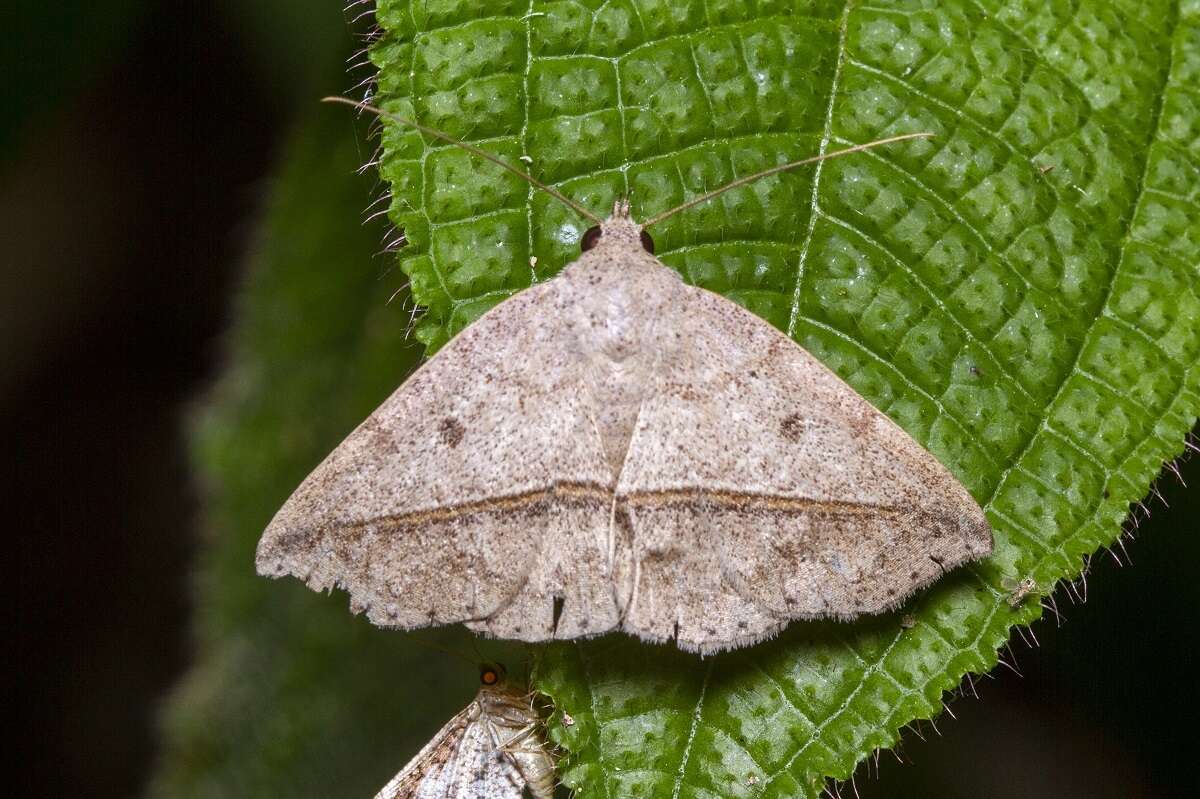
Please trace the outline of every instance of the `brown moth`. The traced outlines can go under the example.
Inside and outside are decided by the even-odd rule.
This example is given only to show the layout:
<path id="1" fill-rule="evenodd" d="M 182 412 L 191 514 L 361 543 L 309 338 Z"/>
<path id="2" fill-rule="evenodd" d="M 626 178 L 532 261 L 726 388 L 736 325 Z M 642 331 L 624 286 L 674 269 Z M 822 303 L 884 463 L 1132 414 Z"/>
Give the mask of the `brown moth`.
<path id="1" fill-rule="evenodd" d="M 597 224 L 582 237 L 582 254 L 555 278 L 531 287 L 494 307 L 435 354 L 312 472 L 273 519 L 259 543 L 256 566 L 262 575 L 296 575 L 317 591 L 341 586 L 376 625 L 406 629 L 455 622 L 494 636 L 529 641 L 578 638 L 619 630 L 702 654 L 747 645 L 774 634 L 793 619 L 850 618 L 891 609 L 950 568 L 991 553 L 991 529 L 972 496 L 932 455 L 805 350 L 758 316 L 719 295 L 689 285 L 656 258 L 645 227 L 675 213 L 674 209 L 639 226 L 622 200 L 603 221 L 565 196 L 471 145 L 455 143 L 530 180 Z M 734 186 L 805 163 L 795 162 L 743 178 L 680 207 L 690 207 Z M 840 156 L 915 133 L 808 159 Z"/>
<path id="2" fill-rule="evenodd" d="M 555 782 L 554 760 L 541 733 L 541 720 L 533 708 L 529 696 L 513 689 L 505 682 L 503 670 L 498 666 L 486 666 L 481 669 L 481 688 L 473 701 L 445 725 L 423 749 L 376 795 L 375 799 L 521 799 L 527 786 L 534 799 L 552 799 Z"/>

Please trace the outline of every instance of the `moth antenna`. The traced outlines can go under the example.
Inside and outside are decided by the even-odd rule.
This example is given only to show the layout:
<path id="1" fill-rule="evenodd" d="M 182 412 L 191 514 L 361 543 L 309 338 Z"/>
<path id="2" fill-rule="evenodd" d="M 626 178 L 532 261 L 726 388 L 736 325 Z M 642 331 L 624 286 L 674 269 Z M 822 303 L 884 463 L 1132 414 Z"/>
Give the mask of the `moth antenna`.
<path id="1" fill-rule="evenodd" d="M 538 694 L 537 690 L 532 687 L 535 661 L 537 656 L 535 647 L 530 642 L 524 642 L 522 649 L 523 649 L 524 657 L 521 664 L 522 674 L 522 684 L 526 687 L 530 689 L 527 695 L 535 698 Z"/>
<path id="2" fill-rule="evenodd" d="M 493 163 L 520 178 L 536 188 L 546 193 L 595 224 L 600 224 L 603 220 L 578 203 L 567 197 L 559 191 L 497 157 L 471 144 L 459 140 L 446 133 L 392 113 L 375 106 L 343 97 L 332 96 L 323 98 L 322 102 L 338 103 L 362 110 L 407 126 L 453 145 Z"/>
<path id="3" fill-rule="evenodd" d="M 474 638 L 473 637 L 469 639 L 471 648 L 475 656 L 477 662 L 484 662 L 486 659 L 478 647 Z"/>
<path id="4" fill-rule="evenodd" d="M 461 653 L 422 638 L 420 635 L 409 632 L 408 639 L 429 649 L 458 658 L 474 666 L 478 666 L 479 660 L 473 659 Z"/>
<path id="5" fill-rule="evenodd" d="M 806 165 L 867 150 L 886 144 L 918 138 L 930 138 L 936 135 L 931 132 L 920 132 L 893 136 L 857 145 L 844 149 L 791 162 L 767 169 L 735 180 L 655 216 L 646 221 L 642 224 L 643 229 L 662 221 L 669 217 L 700 204 L 728 191 L 766 177 Z"/>

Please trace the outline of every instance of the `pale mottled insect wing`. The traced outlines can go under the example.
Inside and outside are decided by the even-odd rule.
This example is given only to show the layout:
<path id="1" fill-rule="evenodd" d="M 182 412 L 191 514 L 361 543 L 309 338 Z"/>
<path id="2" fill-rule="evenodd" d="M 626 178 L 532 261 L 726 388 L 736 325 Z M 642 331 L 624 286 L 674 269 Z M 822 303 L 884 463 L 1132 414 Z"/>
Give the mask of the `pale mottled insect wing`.
<path id="1" fill-rule="evenodd" d="M 558 284 L 553 282 L 530 288 L 498 306 L 471 325 L 414 374 L 315 469 L 276 515 L 258 544 L 257 565 L 260 574 L 300 576 L 316 591 L 340 586 L 351 594 L 352 605 L 378 625 L 405 628 L 465 621 L 497 636 L 534 641 L 611 629 L 618 623 L 605 549 L 612 497 L 590 488 L 610 480 L 602 450 L 578 387 L 580 362 L 571 349 Z"/>
<path id="2" fill-rule="evenodd" d="M 469 717 L 473 705 L 460 712 L 445 725 L 408 764 L 379 791 L 374 799 L 424 799 L 431 796 L 448 796 L 446 789 L 449 777 L 453 774 L 467 732 L 473 725 Z"/>
<path id="3" fill-rule="evenodd" d="M 517 799 L 525 789 L 525 780 L 512 757 L 499 747 L 492 730 L 486 723 L 472 725 L 466 734 L 470 744 L 462 746 L 462 756 L 455 764 L 455 791 L 450 795 L 455 799 Z"/>
<path id="4" fill-rule="evenodd" d="M 964 487 L 928 452 L 821 363 L 758 316 L 710 292 L 682 285 L 673 291 L 659 275 L 649 273 L 647 293 L 666 298 L 654 311 L 663 329 L 682 332 L 687 341 L 662 364 L 658 383 L 639 412 L 616 494 L 627 509 L 632 549 L 625 575 L 625 630 L 653 639 L 675 638 L 682 648 L 706 652 L 752 643 L 779 630 L 789 619 L 827 617 L 846 619 L 891 608 L 950 568 L 991 552 L 991 531 L 982 511 Z"/>
<path id="5" fill-rule="evenodd" d="M 759 318 L 722 297 L 687 285 L 642 247 L 641 231 L 620 205 L 587 251 L 556 278 L 508 299 L 469 327 L 403 385 L 312 473 L 276 516 L 260 541 L 257 564 L 262 574 L 299 576 L 315 589 L 342 586 L 377 625 L 407 628 L 458 621 L 496 636 L 533 641 L 596 634 L 619 628 L 652 640 L 675 639 L 683 649 L 711 652 L 754 643 L 796 618 L 852 618 L 892 607 L 951 567 L 991 552 L 991 528 L 969 493 L 935 458 L 806 351 Z"/>
<path id="6" fill-rule="evenodd" d="M 532 708 L 525 705 L 525 698 L 502 688 L 483 688 L 472 703 L 455 717 L 377 794 L 376 799 L 521 799 L 527 786 L 535 799 L 551 799 L 554 785 L 554 764 L 539 730 L 540 720 Z"/>

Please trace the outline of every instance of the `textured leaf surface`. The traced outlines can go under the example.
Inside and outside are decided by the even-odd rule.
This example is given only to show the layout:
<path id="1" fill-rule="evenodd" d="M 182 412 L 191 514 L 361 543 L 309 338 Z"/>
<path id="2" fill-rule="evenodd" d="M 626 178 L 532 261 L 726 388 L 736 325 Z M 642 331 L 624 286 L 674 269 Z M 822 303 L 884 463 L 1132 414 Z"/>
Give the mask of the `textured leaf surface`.
<path id="1" fill-rule="evenodd" d="M 933 716 L 965 673 L 990 670 L 1012 626 L 1038 616 L 1036 600 L 1014 610 L 1006 601 L 1005 580 L 1032 576 L 1042 587 L 1079 574 L 1082 557 L 1114 541 L 1130 502 L 1141 498 L 1164 460 L 1177 454 L 1200 406 L 1198 263 L 1200 252 L 1200 6 L 1193 2 L 803 2 L 799 0 L 585 0 L 563 2 L 380 0 L 379 97 L 387 107 L 483 145 L 512 162 L 525 155 L 532 171 L 600 213 L 625 194 L 642 218 L 732 178 L 780 161 L 900 132 L 932 130 L 938 139 L 880 150 L 757 183 L 669 221 L 654 231 L 659 254 L 689 280 L 747 305 L 810 349 L 938 456 L 983 503 L 998 533 L 994 558 L 944 580 L 905 609 L 916 621 L 909 629 L 898 614 L 851 625 L 795 624 L 774 643 L 706 660 L 616 637 L 543 650 L 537 685 L 575 720 L 553 731 L 568 753 L 562 777 L 585 796 L 815 796 L 828 777 L 845 778 L 872 749 L 892 745 L 905 722 Z M 584 222 L 511 177 L 456 150 L 386 125 L 381 172 L 393 189 L 392 215 L 410 241 L 401 263 L 425 312 L 417 336 L 434 349 L 504 296 L 552 275 L 573 257 Z"/>

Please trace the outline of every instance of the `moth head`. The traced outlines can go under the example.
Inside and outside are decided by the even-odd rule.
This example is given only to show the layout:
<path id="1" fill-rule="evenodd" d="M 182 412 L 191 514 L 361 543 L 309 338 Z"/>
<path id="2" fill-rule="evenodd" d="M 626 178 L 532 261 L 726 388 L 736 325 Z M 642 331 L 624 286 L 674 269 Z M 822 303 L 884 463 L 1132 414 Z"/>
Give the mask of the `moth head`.
<path id="1" fill-rule="evenodd" d="M 606 219 L 586 231 L 580 241 L 581 251 L 587 252 L 597 246 L 602 240 L 610 244 L 638 244 L 650 254 L 654 254 L 654 243 L 652 237 L 638 224 L 631 219 L 629 202 L 619 199 L 614 205 L 613 213 Z"/>

